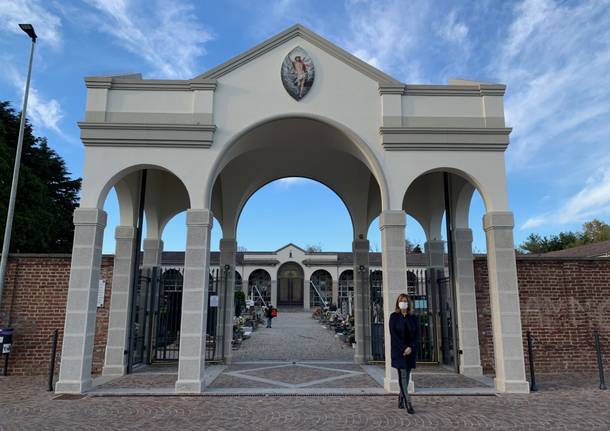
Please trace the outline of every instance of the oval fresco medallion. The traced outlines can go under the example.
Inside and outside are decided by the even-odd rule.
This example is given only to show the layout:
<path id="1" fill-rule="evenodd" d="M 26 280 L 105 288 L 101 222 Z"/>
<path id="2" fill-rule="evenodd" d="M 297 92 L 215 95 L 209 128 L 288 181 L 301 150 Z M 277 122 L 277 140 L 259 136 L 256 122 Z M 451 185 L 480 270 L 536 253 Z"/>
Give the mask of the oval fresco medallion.
<path id="1" fill-rule="evenodd" d="M 297 101 L 301 100 L 309 91 L 313 85 L 315 74 L 315 68 L 313 62 L 305 50 L 300 47 L 296 47 L 286 56 L 282 64 L 281 71 L 281 76 L 283 84 L 287 92 Z"/>

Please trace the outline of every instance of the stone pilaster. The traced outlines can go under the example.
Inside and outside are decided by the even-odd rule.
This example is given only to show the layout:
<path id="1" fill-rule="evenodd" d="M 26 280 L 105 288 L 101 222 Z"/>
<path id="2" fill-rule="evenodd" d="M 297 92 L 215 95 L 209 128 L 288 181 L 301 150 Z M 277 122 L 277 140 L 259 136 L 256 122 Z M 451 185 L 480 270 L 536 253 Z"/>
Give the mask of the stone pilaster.
<path id="1" fill-rule="evenodd" d="M 455 228 L 454 233 L 454 242 L 456 290 L 456 295 L 459 342 L 459 348 L 462 352 L 459 364 L 460 373 L 467 376 L 482 376 L 478 335 L 477 312 L 475 291 L 472 246 L 473 237 L 471 229 L 465 228 Z"/>
<path id="2" fill-rule="evenodd" d="M 514 218 L 512 212 L 488 212 L 483 218 L 483 224 L 486 234 L 488 267 L 495 361 L 495 386 L 500 392 L 519 393 L 526 393 L 530 391 L 525 376 L 520 308 L 513 235 Z"/>
<path id="3" fill-rule="evenodd" d="M 219 288 L 219 300 L 218 319 L 217 334 L 222 334 L 222 354 L 226 364 L 230 364 L 232 357 L 232 344 L 234 307 L 235 273 L 235 267 L 237 248 L 237 242 L 233 239 L 221 239 L 220 244 L 220 271 L 222 278 Z M 229 265 L 230 269 L 225 272 L 225 265 Z"/>
<path id="4" fill-rule="evenodd" d="M 91 374 L 93 345 L 95 329 L 97 292 L 99 287 L 103 234 L 106 223 L 106 213 L 102 210 L 95 208 L 76 208 L 73 219 L 75 227 L 70 277 L 67 300 L 59 380 L 56 385 L 55 389 L 57 393 L 83 393 L 91 387 L 92 381 Z"/>
<path id="5" fill-rule="evenodd" d="M 380 223 L 382 250 L 383 292 L 384 326 L 385 368 L 384 389 L 388 392 L 398 392 L 399 389 L 396 370 L 391 367 L 391 341 L 388 324 L 389 315 L 394 311 L 394 301 L 400 293 L 406 293 L 407 287 L 405 238 L 406 216 L 405 212 L 401 210 L 389 210 L 381 213 L 380 218 Z"/>
<path id="6" fill-rule="evenodd" d="M 185 256 L 183 290 L 181 324 L 178 378 L 175 385 L 175 392 L 180 393 L 201 393 L 204 388 L 204 377 L 206 346 L 207 298 L 209 283 L 210 237 L 213 217 L 211 211 L 204 209 L 189 209 L 186 216 L 187 232 L 187 240 Z"/>
<path id="7" fill-rule="evenodd" d="M 164 244 L 162 240 L 158 239 L 145 239 L 143 242 L 143 250 L 142 267 L 157 267 L 161 265 L 162 261 L 162 256 Z"/>
<path id="8" fill-rule="evenodd" d="M 278 284 L 277 280 L 272 277 L 271 284 L 271 295 L 270 300 L 272 304 L 276 307 L 277 307 L 278 299 Z"/>
<path id="9" fill-rule="evenodd" d="M 365 363 L 371 359 L 371 330 L 370 307 L 369 261 L 369 253 L 370 245 L 368 240 L 354 240 L 352 244 L 354 268 L 354 314 L 356 347 L 354 357 L 355 362 L 359 364 Z"/>
<path id="10" fill-rule="evenodd" d="M 128 348 L 128 338 L 131 303 L 131 290 L 133 275 L 133 263 L 136 233 L 136 228 L 132 226 L 117 226 L 115 230 L 115 240 L 116 246 L 115 251 L 108 328 L 108 334 L 105 355 L 105 361 L 102 374 L 106 376 L 121 376 L 126 373 L 128 357 L 125 353 Z"/>

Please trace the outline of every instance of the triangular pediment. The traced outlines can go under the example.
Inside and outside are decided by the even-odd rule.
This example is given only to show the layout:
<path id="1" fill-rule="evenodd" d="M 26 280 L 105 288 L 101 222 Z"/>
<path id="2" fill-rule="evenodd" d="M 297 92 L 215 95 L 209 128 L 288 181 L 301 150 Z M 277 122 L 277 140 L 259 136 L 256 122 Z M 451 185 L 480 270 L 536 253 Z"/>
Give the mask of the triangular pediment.
<path id="1" fill-rule="evenodd" d="M 212 80 L 217 79 L 279 46 L 292 39 L 299 37 L 305 40 L 346 64 L 361 73 L 378 82 L 380 86 L 403 86 L 404 84 L 339 47 L 300 24 L 296 24 L 286 30 L 222 64 L 219 65 L 196 77 L 193 81 L 202 80 Z"/>
<path id="2" fill-rule="evenodd" d="M 295 248 L 299 250 L 303 253 L 306 253 L 306 251 L 300 247 L 291 242 L 281 247 L 275 251 L 276 254 L 290 247 Z"/>

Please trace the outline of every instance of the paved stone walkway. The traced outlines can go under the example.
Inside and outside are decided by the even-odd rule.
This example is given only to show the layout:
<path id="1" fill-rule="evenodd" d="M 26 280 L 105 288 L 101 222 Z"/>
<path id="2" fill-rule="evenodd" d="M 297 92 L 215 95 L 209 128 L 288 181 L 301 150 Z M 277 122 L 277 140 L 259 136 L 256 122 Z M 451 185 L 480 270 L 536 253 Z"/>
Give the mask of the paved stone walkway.
<path id="1" fill-rule="evenodd" d="M 200 396 L 194 397 L 87 397 L 76 399 L 57 399 L 54 394 L 45 392 L 45 378 L 0 377 L 0 430 L 152 430 L 267 430 L 271 429 L 292 430 L 348 429 L 367 430 L 415 429 L 420 430 L 610 430 L 610 391 L 597 391 L 594 375 L 556 376 L 538 375 L 540 392 L 528 395 L 513 395 L 473 397 L 414 396 L 413 401 L 417 414 L 409 417 L 404 410 L 396 409 L 396 396 L 383 396 L 281 397 L 277 396 L 257 397 Z"/>
<path id="2" fill-rule="evenodd" d="M 273 326 L 270 330 L 263 325 L 259 326 L 257 330 L 253 332 L 251 338 L 243 341 L 241 347 L 233 352 L 233 362 L 271 360 L 287 361 L 322 360 L 345 361 L 353 361 L 354 351 L 351 347 L 343 343 L 335 337 L 335 333 L 322 327 L 317 320 L 313 319 L 310 312 L 283 312 L 280 308 L 278 317 L 273 319 Z"/>

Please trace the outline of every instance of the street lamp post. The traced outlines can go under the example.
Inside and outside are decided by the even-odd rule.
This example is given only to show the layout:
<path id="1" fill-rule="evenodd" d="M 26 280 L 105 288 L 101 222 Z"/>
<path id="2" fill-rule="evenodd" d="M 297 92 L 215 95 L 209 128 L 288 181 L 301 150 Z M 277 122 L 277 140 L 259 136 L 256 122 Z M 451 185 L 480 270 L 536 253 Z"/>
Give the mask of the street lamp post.
<path id="1" fill-rule="evenodd" d="M 12 182 L 9 200 L 0 265 L 0 305 L 2 301 L 2 294 L 4 286 L 6 269 L 7 264 L 12 230 L 12 226 L 16 196 L 19 176 L 21 157 L 23 143 L 24 125 L 25 127 L 27 105 L 31 75 L 33 56 L 37 36 L 31 24 L 19 24 L 19 26 L 32 40 L 30 52 L 28 70 L 20 122 L 20 126 L 13 173 Z"/>

